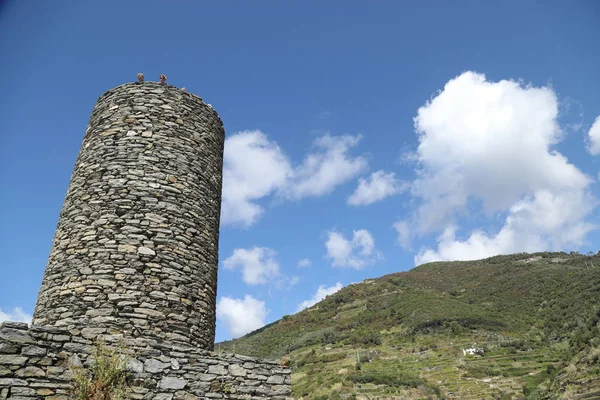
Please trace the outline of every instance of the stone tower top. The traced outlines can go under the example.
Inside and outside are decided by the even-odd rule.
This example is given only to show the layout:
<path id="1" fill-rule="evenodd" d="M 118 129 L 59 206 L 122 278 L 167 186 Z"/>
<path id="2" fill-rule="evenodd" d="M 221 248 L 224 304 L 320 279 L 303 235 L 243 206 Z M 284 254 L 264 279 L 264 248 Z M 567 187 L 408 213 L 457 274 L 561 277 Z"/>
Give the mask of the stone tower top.
<path id="1" fill-rule="evenodd" d="M 96 331 L 120 333 L 135 337 L 151 338 L 212 349 L 214 337 L 220 208 L 221 202 L 224 129 L 218 114 L 198 97 L 185 91 L 163 83 L 147 82 L 138 82 L 121 85 L 104 93 L 96 102 L 74 169 L 59 220 L 35 310 L 33 324 L 63 327 L 75 332 L 92 334 Z"/>

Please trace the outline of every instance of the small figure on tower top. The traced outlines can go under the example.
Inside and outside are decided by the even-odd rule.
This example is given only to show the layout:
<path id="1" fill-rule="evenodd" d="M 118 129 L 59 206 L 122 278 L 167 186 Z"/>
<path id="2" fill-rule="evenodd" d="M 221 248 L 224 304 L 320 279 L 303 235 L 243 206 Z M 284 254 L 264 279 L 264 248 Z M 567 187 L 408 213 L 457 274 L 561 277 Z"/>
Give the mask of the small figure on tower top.
<path id="1" fill-rule="evenodd" d="M 167 78 L 166 75 L 162 74 L 160 76 L 160 82 L 161 84 L 165 84 Z"/>
<path id="2" fill-rule="evenodd" d="M 144 82 L 144 77 L 143 72 L 142 74 L 141 72 L 137 74 L 138 83 L 139 82 L 141 83 Z"/>

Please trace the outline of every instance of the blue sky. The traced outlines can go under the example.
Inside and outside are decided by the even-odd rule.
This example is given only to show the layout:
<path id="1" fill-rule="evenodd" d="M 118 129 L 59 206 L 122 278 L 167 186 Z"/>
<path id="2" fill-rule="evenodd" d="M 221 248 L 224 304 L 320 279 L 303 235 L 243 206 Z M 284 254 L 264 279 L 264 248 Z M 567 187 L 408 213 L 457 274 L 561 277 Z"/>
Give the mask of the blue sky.
<path id="1" fill-rule="evenodd" d="M 235 337 L 294 312 L 345 285 L 409 268 L 426 261 L 476 258 L 521 251 L 554 250 L 598 251 L 598 155 L 600 151 L 600 82 L 598 78 L 600 26 L 600 4 L 594 1 L 454 1 L 360 1 L 246 2 L 74 1 L 50 2 L 17 0 L 0 4 L 0 75 L 3 81 L 0 103 L 0 177 L 3 185 L 0 200 L 0 319 L 27 319 L 33 309 L 70 176 L 93 105 L 102 92 L 133 79 L 138 71 L 151 81 L 166 73 L 168 82 L 201 96 L 221 114 L 227 132 L 223 213 L 220 243 L 217 341 Z"/>

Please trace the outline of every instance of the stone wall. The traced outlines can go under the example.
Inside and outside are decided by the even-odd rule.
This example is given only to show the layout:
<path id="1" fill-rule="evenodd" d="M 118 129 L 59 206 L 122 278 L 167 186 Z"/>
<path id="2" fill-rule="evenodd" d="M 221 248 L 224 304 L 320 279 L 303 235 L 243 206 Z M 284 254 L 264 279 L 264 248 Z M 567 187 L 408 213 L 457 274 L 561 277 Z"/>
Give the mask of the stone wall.
<path id="1" fill-rule="evenodd" d="M 290 397 L 291 371 L 274 362 L 236 355 L 216 355 L 206 351 L 184 346 L 161 343 L 155 340 L 138 338 L 125 340 L 127 350 L 133 354 L 128 363 L 134 388 L 127 394 L 126 399 L 162 400 L 179 399 L 244 399 L 248 400 L 263 399 L 284 400 Z M 123 340 L 121 335 L 106 335 L 104 330 L 91 331 L 67 330 L 55 327 L 32 326 L 29 330 L 26 324 L 7 322 L 0 324 L 0 400 L 19 400 L 32 399 L 67 400 L 71 377 L 69 363 L 89 365 L 93 348 L 93 339 L 99 335 L 105 337 L 107 343 L 117 343 Z"/>
<path id="2" fill-rule="evenodd" d="M 211 350 L 214 340 L 219 228 L 224 138 L 224 128 L 218 114 L 198 97 L 172 86 L 151 82 L 125 84 L 110 90 L 100 97 L 93 111 L 73 173 L 61 213 L 34 314 L 34 325 L 62 327 L 71 331 L 92 332 L 96 329 L 107 329 L 111 333 L 121 332 L 130 337 L 154 338 Z"/>

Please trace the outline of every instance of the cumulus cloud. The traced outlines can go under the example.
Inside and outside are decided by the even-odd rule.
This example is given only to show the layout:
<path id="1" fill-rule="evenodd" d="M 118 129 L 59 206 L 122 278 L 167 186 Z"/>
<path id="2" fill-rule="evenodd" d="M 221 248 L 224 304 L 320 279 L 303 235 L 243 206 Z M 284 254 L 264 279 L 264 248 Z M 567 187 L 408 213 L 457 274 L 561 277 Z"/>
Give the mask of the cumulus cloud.
<path id="1" fill-rule="evenodd" d="M 278 280 L 274 282 L 274 287 L 279 290 L 289 290 L 299 282 L 300 282 L 300 277 L 296 275 L 292 275 L 294 276 L 281 276 Z"/>
<path id="2" fill-rule="evenodd" d="M 327 134 L 316 139 L 313 145 L 314 151 L 308 154 L 300 165 L 294 171 L 293 178 L 281 192 L 282 196 L 293 199 L 300 199 L 306 197 L 317 197 L 331 193 L 335 187 L 352 179 L 368 167 L 368 162 L 363 156 L 350 156 L 349 151 L 359 143 L 361 137 L 349 135 L 333 136 Z"/>
<path id="3" fill-rule="evenodd" d="M 387 173 L 380 169 L 379 171 L 373 172 L 368 179 L 360 178 L 356 189 L 348 198 L 347 202 L 351 205 L 368 205 L 394 195 L 400 193 L 408 188 L 407 184 L 400 181 L 393 172 Z"/>
<path id="4" fill-rule="evenodd" d="M 265 210 L 257 201 L 272 195 L 284 200 L 297 200 L 307 197 L 319 197 L 330 193 L 339 185 L 355 177 L 367 168 L 368 163 L 364 157 L 350 155 L 349 151 L 359 143 L 361 137 L 351 135 L 333 136 L 325 134 L 315 140 L 312 149 L 299 165 L 293 166 L 286 154 L 274 141 L 269 140 L 266 134 L 258 130 L 239 132 L 227 138 L 225 142 L 223 177 L 223 187 L 221 221 L 224 225 L 235 225 L 246 228 L 254 224 Z"/>
<path id="5" fill-rule="evenodd" d="M 373 264 L 382 256 L 376 249 L 374 240 L 371 234 L 366 229 L 353 230 L 353 236 L 351 240 L 346 239 L 341 233 L 334 231 L 328 232 L 328 238 L 325 244 L 327 252 L 327 258 L 331 258 L 333 267 L 344 267 L 360 269 Z"/>
<path id="6" fill-rule="evenodd" d="M 232 338 L 237 338 L 261 327 L 265 325 L 267 315 L 269 311 L 266 307 L 265 302 L 256 299 L 250 295 L 245 295 L 244 299 L 237 299 L 229 297 L 221 297 L 217 304 L 217 316 L 226 326 Z"/>
<path id="7" fill-rule="evenodd" d="M 297 264 L 298 267 L 302 268 L 310 266 L 312 263 L 309 258 L 306 258 L 299 260 Z"/>
<path id="8" fill-rule="evenodd" d="M 397 233 L 398 241 L 401 246 L 406 250 L 410 250 L 410 243 L 412 235 L 411 232 L 411 228 L 409 222 L 404 220 L 398 220 L 393 226 Z"/>
<path id="9" fill-rule="evenodd" d="M 256 201 L 271 194 L 286 183 L 293 171 L 290 161 L 276 143 L 269 141 L 266 135 L 259 130 L 240 132 L 227 138 L 225 142 L 223 177 L 223 186 L 221 220 L 223 224 L 233 224 L 248 227 L 255 223 L 264 210 Z"/>
<path id="10" fill-rule="evenodd" d="M 423 249 L 415 259 L 418 264 L 427 261 L 486 257 L 500 253 L 540 250 L 570 245 L 581 245 L 585 236 L 593 227 L 584 221 L 596 205 L 595 198 L 589 194 L 588 186 L 593 181 L 553 148 L 564 136 L 557 122 L 558 112 L 557 97 L 551 88 L 526 86 L 513 80 L 490 82 L 483 75 L 472 72 L 467 72 L 449 81 L 438 95 L 419 109 L 414 122 L 419 141 L 418 148 L 411 158 L 418 162 L 417 177 L 411 187 L 411 194 L 421 202 L 410 221 L 401 221 L 395 225 L 401 241 L 405 242 L 412 233 L 422 234 L 443 231 L 438 240 L 438 250 Z M 476 230 L 464 240 L 456 239 L 456 218 L 463 216 L 479 201 L 486 217 L 501 211 L 507 215 L 502 227 L 495 235 Z"/>
<path id="11" fill-rule="evenodd" d="M 324 285 L 320 285 L 317 290 L 313 297 L 309 299 L 304 301 L 298 305 L 296 312 L 299 312 L 309 307 L 310 307 L 324 299 L 325 297 L 333 294 L 340 290 L 344 286 L 338 281 L 335 285 L 328 287 Z"/>
<path id="12" fill-rule="evenodd" d="M 247 284 L 252 285 L 256 285 L 268 283 L 270 279 L 279 275 L 279 265 L 275 258 L 277 253 L 271 249 L 263 247 L 255 247 L 248 249 L 236 248 L 231 256 L 224 260 L 223 265 L 227 270 L 233 270 L 241 267 L 243 280 Z"/>
<path id="13" fill-rule="evenodd" d="M 600 115 L 595 120 L 588 132 L 588 137 L 589 143 L 588 150 L 590 154 L 595 155 L 600 155 Z"/>
<path id="14" fill-rule="evenodd" d="M 460 240 L 456 238 L 456 226 L 448 226 L 438 239 L 438 250 L 423 249 L 415 257 L 415 264 L 418 265 L 432 261 L 471 260 L 486 258 L 493 255 L 523 252 L 534 252 L 552 250 L 557 251 L 570 246 L 578 247 L 584 243 L 586 235 L 596 227 L 585 220 L 598 203 L 590 194 L 579 191 L 573 192 L 553 193 L 549 191 L 540 191 L 534 195 L 518 202 L 512 206 L 502 228 L 495 234 L 489 235 L 480 230 L 473 231 L 466 240 Z"/>
<path id="15" fill-rule="evenodd" d="M 5 312 L 0 308 L 0 323 L 5 321 L 22 322 L 29 324 L 31 324 L 32 320 L 32 315 L 27 313 L 20 307 L 15 307 L 11 311 Z"/>

